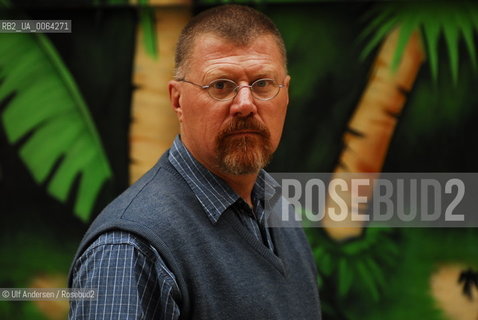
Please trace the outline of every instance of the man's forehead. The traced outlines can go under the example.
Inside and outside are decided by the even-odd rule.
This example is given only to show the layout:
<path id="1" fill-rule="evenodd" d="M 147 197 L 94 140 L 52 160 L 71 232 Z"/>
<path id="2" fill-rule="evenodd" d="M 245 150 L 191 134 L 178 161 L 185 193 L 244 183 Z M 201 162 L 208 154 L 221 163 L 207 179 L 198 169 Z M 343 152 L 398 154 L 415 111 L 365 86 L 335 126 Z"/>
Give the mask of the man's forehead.
<path id="1" fill-rule="evenodd" d="M 285 65 L 285 59 L 276 40 L 272 35 L 266 34 L 260 36 L 245 43 L 239 43 L 226 38 L 221 37 L 215 34 L 208 33 L 197 36 L 193 43 L 193 47 L 189 59 L 190 66 L 196 66 L 204 64 L 208 65 L 214 61 L 218 63 L 231 57 L 236 57 L 238 61 L 248 62 L 248 59 L 253 59 L 264 60 L 264 62 L 281 67 Z M 264 72 L 272 70 L 265 69 L 274 69 L 269 65 L 263 66 Z"/>
<path id="2" fill-rule="evenodd" d="M 270 34 L 264 34 L 253 38 L 240 40 L 238 39 L 231 39 L 218 35 L 214 33 L 202 33 L 195 37 L 193 44 L 192 51 L 199 46 L 204 47 L 226 48 L 235 49 L 249 49 L 253 47 L 263 47 L 264 50 L 266 46 L 270 54 L 278 53 L 281 54 L 280 48 L 274 36 Z"/>

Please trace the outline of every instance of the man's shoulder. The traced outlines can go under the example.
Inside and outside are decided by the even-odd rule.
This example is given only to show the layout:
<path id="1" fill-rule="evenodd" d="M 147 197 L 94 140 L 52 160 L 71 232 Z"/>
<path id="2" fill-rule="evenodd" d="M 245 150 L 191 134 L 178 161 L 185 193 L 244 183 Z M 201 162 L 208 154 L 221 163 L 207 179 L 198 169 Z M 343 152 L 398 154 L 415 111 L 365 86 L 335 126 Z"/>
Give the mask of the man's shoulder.
<path id="1" fill-rule="evenodd" d="M 111 230 L 103 233 L 98 236 L 89 246 L 85 251 L 84 255 L 96 251 L 100 251 L 107 247 L 118 248 L 122 247 L 127 248 L 132 251 L 138 252 L 147 258 L 153 258 L 155 254 L 148 242 L 144 239 L 135 234 L 128 232 L 120 230 Z"/>
<path id="2" fill-rule="evenodd" d="M 141 178 L 110 203 L 95 219 L 90 226 L 84 238 L 84 243 L 91 243 L 98 235 L 111 230 L 124 230 L 142 236 L 148 239 L 157 238 L 160 234 L 162 238 L 174 233 L 174 229 L 180 228 L 188 222 L 188 214 L 200 207 L 197 200 L 187 184 L 163 156 L 159 162 Z"/>
<path id="3" fill-rule="evenodd" d="M 145 240 L 148 246 L 152 244 L 156 248 L 166 248 L 170 237 L 179 233 L 182 226 L 186 225 L 188 219 L 183 215 L 188 214 L 189 208 L 195 208 L 197 200 L 192 194 L 187 184 L 163 156 L 153 168 L 114 200 L 94 219 L 83 238 L 77 251 L 76 259 L 87 249 L 96 246 L 104 246 L 104 240 L 113 241 L 111 237 L 103 239 L 105 233 L 121 231 Z M 123 242 L 123 238 L 113 240 Z"/>
<path id="4" fill-rule="evenodd" d="M 115 199 L 106 207 L 100 215 L 112 215 L 121 218 L 133 218 L 146 213 L 163 211 L 165 215 L 175 206 L 182 204 L 189 203 L 195 199 L 188 185 L 167 159 L 163 158 L 143 176 Z"/>

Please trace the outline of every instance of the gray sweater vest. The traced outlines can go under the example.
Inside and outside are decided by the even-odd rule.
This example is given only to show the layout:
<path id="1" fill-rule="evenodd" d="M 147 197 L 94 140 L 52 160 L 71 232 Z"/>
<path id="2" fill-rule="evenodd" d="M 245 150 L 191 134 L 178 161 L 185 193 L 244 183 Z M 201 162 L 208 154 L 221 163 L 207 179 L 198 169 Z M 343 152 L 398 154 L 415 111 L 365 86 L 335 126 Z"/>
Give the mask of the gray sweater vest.
<path id="1" fill-rule="evenodd" d="M 182 296 L 179 302 L 182 319 L 203 319 L 211 320 L 242 319 L 246 320 L 261 319 L 320 319 L 320 308 L 315 265 L 302 228 L 275 228 L 271 229 L 277 255 L 273 253 L 244 227 L 231 209 L 225 212 L 215 225 L 211 223 L 197 199 L 185 181 L 170 163 L 166 153 L 150 171 L 109 205 L 103 211 L 94 221 L 81 242 L 75 259 L 102 233 L 108 230 L 119 229 L 131 232 L 149 241 L 158 251 L 169 269 L 175 274 Z"/>

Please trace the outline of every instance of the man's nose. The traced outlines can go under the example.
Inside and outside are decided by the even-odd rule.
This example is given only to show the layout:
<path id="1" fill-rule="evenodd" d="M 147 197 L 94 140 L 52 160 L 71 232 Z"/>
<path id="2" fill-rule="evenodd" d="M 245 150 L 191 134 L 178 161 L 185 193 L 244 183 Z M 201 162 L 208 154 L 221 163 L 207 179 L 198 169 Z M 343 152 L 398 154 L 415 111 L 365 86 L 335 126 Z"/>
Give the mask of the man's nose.
<path id="1" fill-rule="evenodd" d="M 252 95 L 251 87 L 244 85 L 237 88 L 237 94 L 232 103 L 231 108 L 231 113 L 236 116 L 247 117 L 256 113 L 257 111 L 254 99 Z"/>

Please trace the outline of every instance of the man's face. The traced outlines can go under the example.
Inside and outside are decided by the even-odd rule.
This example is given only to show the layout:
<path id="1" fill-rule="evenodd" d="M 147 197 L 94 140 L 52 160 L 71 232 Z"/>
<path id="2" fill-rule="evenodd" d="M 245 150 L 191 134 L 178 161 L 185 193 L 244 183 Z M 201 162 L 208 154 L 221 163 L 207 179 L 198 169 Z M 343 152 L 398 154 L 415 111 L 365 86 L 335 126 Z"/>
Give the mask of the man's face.
<path id="1" fill-rule="evenodd" d="M 254 98 L 249 88 L 240 88 L 234 99 L 227 101 L 217 101 L 210 96 L 206 90 L 185 82 L 171 81 L 169 86 L 172 103 L 180 121 L 182 141 L 195 158 L 210 170 L 219 175 L 226 174 L 256 174 L 260 168 L 266 165 L 279 143 L 285 118 L 288 101 L 288 87 L 290 79 L 284 68 L 283 58 L 273 36 L 261 36 L 245 47 L 239 47 L 232 43 L 212 34 L 203 34 L 196 39 L 184 79 L 202 85 L 207 85 L 218 79 L 229 79 L 241 86 L 248 85 L 261 78 L 273 78 L 276 83 L 285 85 L 273 99 L 265 101 Z"/>

